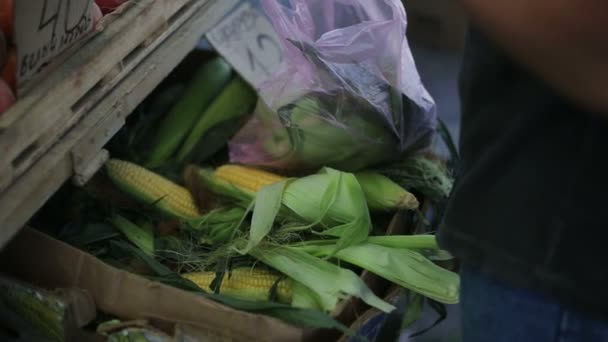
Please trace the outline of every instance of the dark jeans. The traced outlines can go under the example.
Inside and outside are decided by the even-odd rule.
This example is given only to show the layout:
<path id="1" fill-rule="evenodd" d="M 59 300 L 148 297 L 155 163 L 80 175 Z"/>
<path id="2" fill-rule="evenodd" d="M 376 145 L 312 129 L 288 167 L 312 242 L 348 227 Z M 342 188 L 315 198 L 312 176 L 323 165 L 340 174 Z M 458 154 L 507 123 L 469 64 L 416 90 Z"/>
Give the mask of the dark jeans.
<path id="1" fill-rule="evenodd" d="M 587 317 L 583 314 L 569 310 L 550 298 L 534 292 L 523 289 L 510 287 L 499 280 L 487 276 L 479 272 L 475 268 L 464 266 L 461 273 L 462 279 L 461 299 L 463 334 L 463 342 L 601 342 L 608 341 L 608 322 L 597 320 Z"/>

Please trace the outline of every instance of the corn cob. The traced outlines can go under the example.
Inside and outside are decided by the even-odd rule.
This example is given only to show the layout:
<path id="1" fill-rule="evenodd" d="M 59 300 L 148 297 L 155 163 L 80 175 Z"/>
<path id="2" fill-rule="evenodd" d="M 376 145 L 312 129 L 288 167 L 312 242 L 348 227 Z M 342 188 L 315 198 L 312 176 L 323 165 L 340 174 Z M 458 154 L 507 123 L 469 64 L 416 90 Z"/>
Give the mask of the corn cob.
<path id="1" fill-rule="evenodd" d="M 7 278 L 0 278 L 0 303 L 2 303 L 2 310 L 17 316 L 18 319 L 32 328 L 31 334 L 37 337 L 45 338 L 46 341 L 65 341 L 66 337 L 65 322 L 68 311 L 72 310 L 64 300 L 56 296 L 28 285 L 11 280 Z"/>
<path id="2" fill-rule="evenodd" d="M 265 270 L 245 268 L 237 268 L 226 274 L 222 280 L 219 293 L 226 295 L 254 301 L 266 301 L 270 300 L 273 287 L 276 289 L 277 301 L 284 303 L 291 304 L 293 284 L 291 280 L 287 278 L 282 279 L 278 273 Z M 191 281 L 205 291 L 211 291 L 211 285 L 216 276 L 216 272 L 195 272 L 181 275 L 185 278 Z"/>
<path id="3" fill-rule="evenodd" d="M 369 208 L 376 211 L 391 210 L 416 209 L 419 205 L 418 201 L 414 195 L 410 193 L 388 178 L 379 174 L 371 172 L 360 172 L 355 175 L 365 194 Z M 280 181 L 286 178 L 269 172 L 248 167 L 228 164 L 217 168 L 214 173 L 214 177 L 231 185 L 249 194 L 255 194 L 263 187 Z"/>
<path id="4" fill-rule="evenodd" d="M 231 74 L 231 68 L 221 57 L 217 57 L 205 64 L 196 72 L 185 93 L 172 108 L 160 124 L 158 133 L 151 143 L 152 148 L 146 166 L 150 168 L 156 168 L 162 166 L 178 149 L 180 145 L 188 135 L 194 125 L 205 109 L 222 90 L 230 80 Z"/>
<path id="5" fill-rule="evenodd" d="M 418 208 L 419 203 L 415 196 L 388 178 L 380 174 L 371 172 L 358 172 L 355 175 L 365 194 L 368 205 L 370 209 L 380 211 L 389 209 L 409 210 Z"/>
<path id="6" fill-rule="evenodd" d="M 198 217 L 199 213 L 192 196 L 186 188 L 180 186 L 161 176 L 135 164 L 126 161 L 111 159 L 105 165 L 108 175 L 119 188 L 136 199 L 147 204 L 152 204 L 163 213 L 173 217 L 186 219 L 191 218 Z"/>
<path id="7" fill-rule="evenodd" d="M 114 227 L 123 233 L 127 238 L 130 241 L 139 248 L 145 253 L 150 256 L 154 256 L 155 249 L 154 244 L 154 234 L 152 229 L 145 229 L 137 225 L 125 218 L 119 215 L 116 215 L 108 220 L 114 225 Z"/>
<path id="8" fill-rule="evenodd" d="M 238 165 L 227 164 L 215 169 L 214 176 L 221 180 L 229 183 L 243 191 L 253 194 L 257 193 L 262 187 L 278 182 L 285 179 L 285 177 L 265 171 L 261 170 Z"/>
<path id="9" fill-rule="evenodd" d="M 198 155 L 200 149 L 206 144 L 205 135 L 213 128 L 219 124 L 228 120 L 240 117 L 250 113 L 256 102 L 257 96 L 254 90 L 241 78 L 236 75 L 217 97 L 201 115 L 181 147 L 177 155 L 177 162 L 183 165 L 191 162 L 196 163 L 200 162 Z"/>

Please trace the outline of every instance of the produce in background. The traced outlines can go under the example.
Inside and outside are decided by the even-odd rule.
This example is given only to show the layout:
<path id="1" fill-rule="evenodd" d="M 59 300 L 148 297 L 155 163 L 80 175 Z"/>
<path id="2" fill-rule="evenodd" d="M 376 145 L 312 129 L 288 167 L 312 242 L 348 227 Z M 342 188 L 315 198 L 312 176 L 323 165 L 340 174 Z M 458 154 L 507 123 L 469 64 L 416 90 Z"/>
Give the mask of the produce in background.
<path id="1" fill-rule="evenodd" d="M 125 161 L 112 159 L 106 162 L 105 167 L 107 173 L 114 183 L 123 191 L 143 203 L 158 209 L 163 213 L 172 217 L 183 219 L 189 219 L 197 217 L 200 215 L 199 211 L 190 192 L 185 188 L 174 183 L 167 179 L 144 168 L 135 164 Z"/>
<path id="2" fill-rule="evenodd" d="M 20 323 L 12 328 L 24 329 L 28 331 L 18 331 L 17 335 L 21 341 L 67 341 L 76 339 L 77 329 L 88 324 L 95 318 L 96 312 L 95 304 L 89 294 L 82 290 L 76 288 L 60 289 L 50 291 L 30 285 L 14 279 L 3 276 L 0 279 L 0 307 L 3 319 L 9 318 L 8 321 L 3 321 L 3 339 L 14 341 L 4 332 L 11 331 L 11 324 L 16 322 Z M 75 311 L 79 315 L 74 315 Z"/>
<path id="3" fill-rule="evenodd" d="M 235 76 L 232 80 L 221 92 L 201 115 L 180 149 L 177 155 L 178 165 L 185 165 L 189 163 L 199 163 L 210 154 L 217 151 L 208 151 L 208 143 L 206 136 L 210 130 L 224 122 L 241 117 L 251 112 L 257 98 L 255 91 L 239 76 Z M 207 150 L 204 156 L 202 150 Z"/>
<path id="4" fill-rule="evenodd" d="M 28 322 L 39 334 L 52 341 L 62 341 L 65 337 L 64 323 L 67 315 L 65 303 L 59 298 L 49 293 L 44 293 L 39 289 L 35 289 L 27 285 L 12 282 L 6 279 L 0 279 L 0 286 L 1 290 L 0 298 L 4 306 L 16 314 L 21 319 Z"/>
<path id="5" fill-rule="evenodd" d="M 141 320 L 124 322 L 117 320 L 111 320 L 98 325 L 96 332 L 105 337 L 107 342 L 170 342 L 175 341 L 174 337 L 168 335 L 164 332 L 153 326 L 146 320 Z"/>
<path id="6" fill-rule="evenodd" d="M 158 125 L 158 132 L 150 144 L 151 149 L 146 166 L 150 168 L 158 168 L 164 165 L 179 149 L 181 145 L 191 133 L 196 124 L 202 118 L 209 115 L 207 108 L 210 104 L 218 102 L 218 95 L 225 93 L 235 81 L 229 82 L 232 75 L 231 67 L 220 57 L 216 57 L 205 63 L 195 72 L 184 93 Z M 233 93 L 230 101 L 235 103 L 235 99 L 243 94 Z M 225 114 L 220 111 L 220 115 Z"/>
<path id="7" fill-rule="evenodd" d="M 275 296 L 277 301 L 283 303 L 290 304 L 292 300 L 292 296 L 293 284 L 290 278 L 286 278 L 279 273 L 257 268 L 237 268 L 229 271 L 224 276 L 217 292 L 226 295 L 254 301 L 269 301 Z M 195 272 L 193 273 L 182 274 L 183 277 L 193 282 L 205 291 L 214 292 L 213 283 L 217 276 L 217 272 Z"/>

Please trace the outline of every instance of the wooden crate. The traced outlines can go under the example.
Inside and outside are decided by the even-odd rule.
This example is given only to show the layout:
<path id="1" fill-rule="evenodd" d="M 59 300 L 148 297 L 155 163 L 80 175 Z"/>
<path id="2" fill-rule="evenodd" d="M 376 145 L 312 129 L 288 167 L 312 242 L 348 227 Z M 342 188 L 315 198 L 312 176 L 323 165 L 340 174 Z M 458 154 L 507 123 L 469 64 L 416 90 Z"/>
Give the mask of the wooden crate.
<path id="1" fill-rule="evenodd" d="M 106 26 L 105 30 L 92 39 L 75 54 L 66 59 L 62 66 L 50 74 L 0 118 L 0 147 L 3 157 L 0 161 L 0 190 L 4 189 L 26 170 L 55 143 L 76 123 L 106 94 L 132 70 L 144 56 L 164 39 L 153 39 L 160 33 L 167 30 L 166 26 L 172 16 L 185 6 L 188 0 L 165 1 L 144 0 L 136 2 Z"/>
<path id="2" fill-rule="evenodd" d="M 103 32 L 92 38 L 75 54 L 67 58 L 61 67 L 57 68 L 0 118 L 0 221 L 0 248 L 4 245 L 60 186 L 73 175 L 76 183 L 83 184 L 101 166 L 108 156 L 101 148 L 123 125 L 125 119 L 135 108 L 197 44 L 202 36 L 207 32 L 236 4 L 237 0 L 137 0 L 109 23 Z"/>

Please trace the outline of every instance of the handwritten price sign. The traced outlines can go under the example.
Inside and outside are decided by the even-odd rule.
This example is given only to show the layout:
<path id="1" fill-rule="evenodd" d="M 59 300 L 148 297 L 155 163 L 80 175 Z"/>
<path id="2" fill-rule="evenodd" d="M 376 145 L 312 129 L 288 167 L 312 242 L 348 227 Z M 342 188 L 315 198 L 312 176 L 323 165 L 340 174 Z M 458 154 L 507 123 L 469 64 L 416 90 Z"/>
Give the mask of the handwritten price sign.
<path id="1" fill-rule="evenodd" d="M 16 0 L 14 4 L 15 32 L 18 60 L 17 76 L 20 83 L 38 72 L 41 67 L 91 31 L 93 26 L 92 9 L 93 0 Z"/>
<path id="2" fill-rule="evenodd" d="M 242 4 L 207 35 L 207 39 L 219 53 L 223 55 L 245 79 L 255 87 L 257 87 L 274 73 L 278 69 L 283 57 L 279 39 L 272 25 L 262 12 L 247 2 Z"/>

